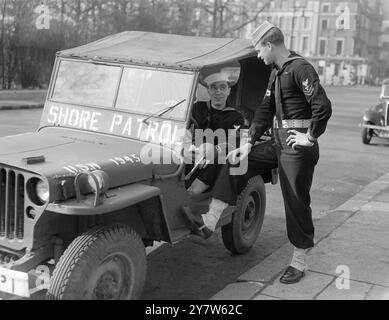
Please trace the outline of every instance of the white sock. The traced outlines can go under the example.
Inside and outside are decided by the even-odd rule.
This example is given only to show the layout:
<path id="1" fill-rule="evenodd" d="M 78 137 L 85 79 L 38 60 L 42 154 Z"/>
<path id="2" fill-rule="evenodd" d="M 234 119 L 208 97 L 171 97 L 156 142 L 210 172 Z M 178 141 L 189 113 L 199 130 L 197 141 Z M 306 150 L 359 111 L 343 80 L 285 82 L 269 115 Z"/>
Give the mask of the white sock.
<path id="1" fill-rule="evenodd" d="M 292 261 L 290 265 L 291 266 L 300 271 L 304 271 L 308 269 L 308 266 L 306 262 L 306 258 L 308 249 L 300 249 L 295 247 L 294 250 Z"/>
<path id="2" fill-rule="evenodd" d="M 219 221 L 221 215 L 225 209 L 229 206 L 228 203 L 226 203 L 220 200 L 212 198 L 210 205 L 209 210 L 203 217 L 204 223 L 206 227 L 212 231 L 215 231 L 216 226 L 218 221 Z"/>

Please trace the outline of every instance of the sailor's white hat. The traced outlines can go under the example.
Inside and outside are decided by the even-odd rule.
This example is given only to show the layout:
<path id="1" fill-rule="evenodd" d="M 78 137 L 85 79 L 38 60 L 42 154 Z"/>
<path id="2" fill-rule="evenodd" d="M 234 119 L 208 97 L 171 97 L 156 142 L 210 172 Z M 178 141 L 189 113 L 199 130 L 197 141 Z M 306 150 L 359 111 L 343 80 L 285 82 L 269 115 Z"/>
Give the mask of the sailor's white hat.
<path id="1" fill-rule="evenodd" d="M 208 76 L 204 79 L 205 84 L 208 86 L 216 82 L 225 82 L 230 83 L 229 74 L 226 72 L 217 72 L 219 73 L 214 73 Z"/>
<path id="2" fill-rule="evenodd" d="M 257 27 L 255 31 L 251 35 L 253 47 L 254 45 L 254 48 L 268 31 L 276 26 L 271 23 L 267 21 L 264 21 L 262 24 Z"/>
<path id="3" fill-rule="evenodd" d="M 235 86 L 239 80 L 241 69 L 240 63 L 234 60 L 227 63 L 224 63 L 220 65 L 210 66 L 204 67 L 200 72 L 199 81 L 203 86 L 207 87 L 211 83 L 219 81 L 224 81 L 228 82 L 230 86 Z"/>

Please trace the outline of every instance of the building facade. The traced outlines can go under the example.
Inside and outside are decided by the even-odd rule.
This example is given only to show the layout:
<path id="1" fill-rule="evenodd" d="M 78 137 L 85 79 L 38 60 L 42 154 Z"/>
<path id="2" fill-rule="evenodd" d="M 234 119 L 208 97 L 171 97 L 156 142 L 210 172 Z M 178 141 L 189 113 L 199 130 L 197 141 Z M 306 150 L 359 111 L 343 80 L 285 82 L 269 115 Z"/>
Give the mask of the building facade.
<path id="1" fill-rule="evenodd" d="M 323 83 L 333 85 L 371 84 L 379 82 L 378 78 L 382 77 L 380 41 L 382 37 L 382 14 L 380 0 L 363 1 L 353 0 L 346 1 L 324 0 L 273 0 L 268 7 L 259 14 L 257 19 L 243 30 L 241 36 L 248 37 L 258 24 L 265 20 L 270 21 L 284 31 L 286 44 L 289 48 L 305 56 L 316 68 Z"/>

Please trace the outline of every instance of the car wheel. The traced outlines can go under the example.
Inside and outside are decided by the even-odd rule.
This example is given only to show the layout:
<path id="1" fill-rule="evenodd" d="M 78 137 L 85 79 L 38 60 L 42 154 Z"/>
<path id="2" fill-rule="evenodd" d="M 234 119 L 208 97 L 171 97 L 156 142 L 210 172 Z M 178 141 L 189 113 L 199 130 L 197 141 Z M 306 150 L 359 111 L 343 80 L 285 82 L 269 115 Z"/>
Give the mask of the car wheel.
<path id="1" fill-rule="evenodd" d="M 55 269 L 46 297 L 51 300 L 130 300 L 139 298 L 142 292 L 146 274 L 146 257 L 144 245 L 138 234 L 128 226 L 122 225 L 111 225 L 92 229 L 78 237 L 70 244 L 61 257 Z"/>
<path id="2" fill-rule="evenodd" d="M 370 144 L 370 142 L 372 138 L 372 129 L 367 128 L 363 128 L 362 131 L 362 140 L 363 144 Z M 366 122 L 362 123 L 365 125 L 371 123 Z"/>
<path id="3" fill-rule="evenodd" d="M 262 227 L 265 212 L 266 202 L 266 197 L 264 181 L 261 176 L 257 176 L 250 179 L 246 187 L 238 198 L 235 211 L 232 217 L 232 222 L 226 225 L 222 226 L 222 237 L 225 247 L 234 254 L 243 254 L 249 251 L 252 247 L 257 239 Z"/>

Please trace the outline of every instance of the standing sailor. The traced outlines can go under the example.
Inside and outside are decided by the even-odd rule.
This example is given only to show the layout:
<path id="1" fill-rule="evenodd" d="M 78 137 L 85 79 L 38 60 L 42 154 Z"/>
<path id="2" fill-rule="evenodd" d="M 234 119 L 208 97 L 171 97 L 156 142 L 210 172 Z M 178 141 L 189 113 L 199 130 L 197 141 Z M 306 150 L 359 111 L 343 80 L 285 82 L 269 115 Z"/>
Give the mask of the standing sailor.
<path id="1" fill-rule="evenodd" d="M 280 184 L 284 201 L 288 237 L 294 248 L 294 253 L 290 265 L 279 280 L 286 284 L 295 283 L 301 280 L 307 267 L 306 260 L 306 252 L 314 246 L 314 227 L 312 217 L 310 191 L 312 184 L 314 169 L 319 159 L 319 147 L 317 139 L 325 132 L 328 121 L 332 113 L 331 103 L 320 83 L 319 78 L 313 66 L 302 57 L 287 49 L 284 43 L 284 36 L 281 30 L 272 24 L 266 21 L 257 28 L 252 36 L 252 42 L 258 53 L 258 58 L 262 59 L 267 65 L 274 64 L 275 67 L 270 77 L 267 92 L 261 105 L 257 110 L 250 131 L 251 141 L 229 154 L 232 163 L 244 159 L 248 156 L 249 170 L 259 174 L 275 168 L 279 169 Z M 231 202 L 237 195 L 227 170 L 223 170 L 219 176 L 212 191 L 213 198 L 223 202 Z M 255 144 L 264 133 L 273 126 L 274 140 L 256 145 Z M 208 226 L 206 217 L 204 219 L 206 227 L 212 230 L 214 226 Z"/>

